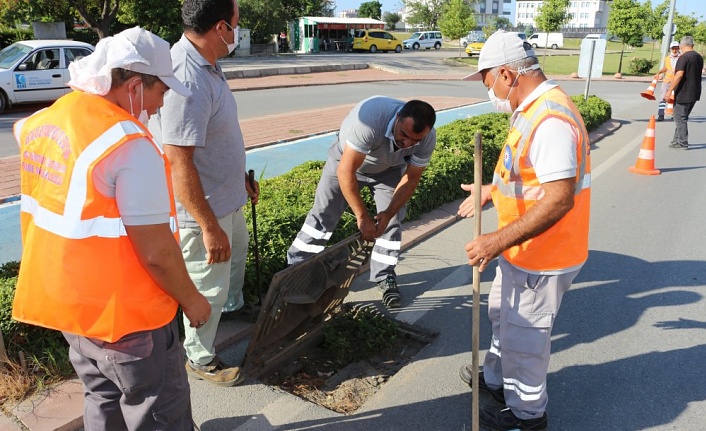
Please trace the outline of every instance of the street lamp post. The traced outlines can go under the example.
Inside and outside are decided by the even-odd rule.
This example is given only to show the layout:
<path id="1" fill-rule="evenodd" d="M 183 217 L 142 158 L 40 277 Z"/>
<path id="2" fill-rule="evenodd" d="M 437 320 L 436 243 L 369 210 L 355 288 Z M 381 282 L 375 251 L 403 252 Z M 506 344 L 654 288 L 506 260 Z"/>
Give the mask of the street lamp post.
<path id="1" fill-rule="evenodd" d="M 664 35 L 662 43 L 662 53 L 661 57 L 659 71 L 664 67 L 664 61 L 669 51 L 669 46 L 671 42 L 673 34 L 674 28 L 673 22 L 676 0 L 671 0 L 667 24 L 665 25 L 664 30 Z"/>

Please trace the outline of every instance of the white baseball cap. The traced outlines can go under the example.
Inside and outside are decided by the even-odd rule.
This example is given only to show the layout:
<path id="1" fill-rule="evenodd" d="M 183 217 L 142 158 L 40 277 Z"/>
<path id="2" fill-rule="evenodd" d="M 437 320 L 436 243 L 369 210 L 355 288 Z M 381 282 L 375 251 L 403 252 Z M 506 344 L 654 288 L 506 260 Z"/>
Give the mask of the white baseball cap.
<path id="1" fill-rule="evenodd" d="M 503 30 L 499 30 L 488 38 L 480 52 L 478 63 L 478 71 L 463 78 L 462 80 L 477 81 L 482 79 L 481 72 L 485 70 L 504 65 L 519 60 L 530 57 L 536 57 L 535 53 L 530 44 L 519 37 L 518 33 L 511 32 L 507 32 Z"/>
<path id="2" fill-rule="evenodd" d="M 679 42 L 675 41 L 672 41 L 670 44 L 670 49 L 676 47 L 680 47 L 680 46 Z"/>
<path id="3" fill-rule="evenodd" d="M 157 77 L 172 90 L 183 96 L 187 97 L 191 95 L 191 91 L 182 84 L 174 75 L 169 43 L 150 32 L 139 27 L 133 27 L 112 37 L 106 37 L 98 42 L 95 52 L 69 65 L 71 79 L 68 84 L 72 87 L 89 93 L 101 95 L 107 94 L 111 86 L 111 69 L 120 68 Z"/>

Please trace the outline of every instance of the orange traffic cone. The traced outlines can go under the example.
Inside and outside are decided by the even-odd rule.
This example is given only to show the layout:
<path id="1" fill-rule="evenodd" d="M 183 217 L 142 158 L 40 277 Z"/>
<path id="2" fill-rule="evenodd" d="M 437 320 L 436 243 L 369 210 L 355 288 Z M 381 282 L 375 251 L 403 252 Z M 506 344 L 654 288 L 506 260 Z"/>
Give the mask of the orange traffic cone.
<path id="1" fill-rule="evenodd" d="M 667 99 L 667 102 L 666 111 L 665 111 L 667 115 L 673 115 L 674 101 L 674 93 L 673 91 Z"/>
<path id="2" fill-rule="evenodd" d="M 654 78 L 646 91 L 640 93 L 641 96 L 649 100 L 655 100 L 654 93 L 657 84 L 657 80 L 658 79 Z"/>
<path id="3" fill-rule="evenodd" d="M 648 175 L 659 175 L 661 172 L 655 169 L 654 161 L 655 137 L 655 120 L 654 115 L 652 115 L 649 122 L 648 127 L 645 133 L 642 145 L 635 166 L 630 167 L 629 171 L 637 174 Z"/>

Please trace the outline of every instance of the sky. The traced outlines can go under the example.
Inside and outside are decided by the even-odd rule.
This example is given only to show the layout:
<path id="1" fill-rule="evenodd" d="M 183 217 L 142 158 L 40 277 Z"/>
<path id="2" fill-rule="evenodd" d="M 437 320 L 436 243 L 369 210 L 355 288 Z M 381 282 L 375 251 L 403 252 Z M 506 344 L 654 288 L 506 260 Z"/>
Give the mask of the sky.
<path id="1" fill-rule="evenodd" d="M 689 15 L 693 13 L 701 20 L 706 20 L 706 0 L 676 0 L 676 11 L 682 14 Z M 361 3 L 368 0 L 336 0 L 336 14 L 344 10 L 353 9 L 357 9 Z M 402 8 L 401 0 L 379 0 L 383 6 L 382 10 L 384 14 L 385 11 L 395 12 Z M 663 0 L 651 0 L 653 5 L 661 3 Z M 645 0 L 639 0 L 643 2 Z"/>

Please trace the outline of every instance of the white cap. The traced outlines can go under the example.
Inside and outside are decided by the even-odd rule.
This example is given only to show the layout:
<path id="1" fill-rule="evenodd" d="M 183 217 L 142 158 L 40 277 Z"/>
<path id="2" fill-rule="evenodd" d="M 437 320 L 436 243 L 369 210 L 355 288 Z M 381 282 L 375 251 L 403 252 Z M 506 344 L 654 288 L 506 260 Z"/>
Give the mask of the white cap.
<path id="1" fill-rule="evenodd" d="M 485 70 L 504 65 L 519 60 L 530 57 L 536 57 L 531 45 L 519 37 L 517 33 L 499 30 L 488 38 L 480 52 L 478 63 L 478 71 L 463 78 L 462 80 L 478 81 L 482 79 L 481 72 Z"/>
<path id="2" fill-rule="evenodd" d="M 188 97 L 192 93 L 174 76 L 169 43 L 148 31 L 139 27 L 135 27 L 124 31 L 112 37 L 107 37 L 99 41 L 94 53 L 70 64 L 69 68 L 71 79 L 68 84 L 73 88 L 97 95 L 104 95 L 109 92 L 111 85 L 111 69 L 120 68 L 157 77 L 172 90 L 183 96 Z"/>
<path id="3" fill-rule="evenodd" d="M 679 42 L 675 41 L 672 41 L 670 44 L 670 49 L 674 47 L 678 47 L 680 46 Z"/>

